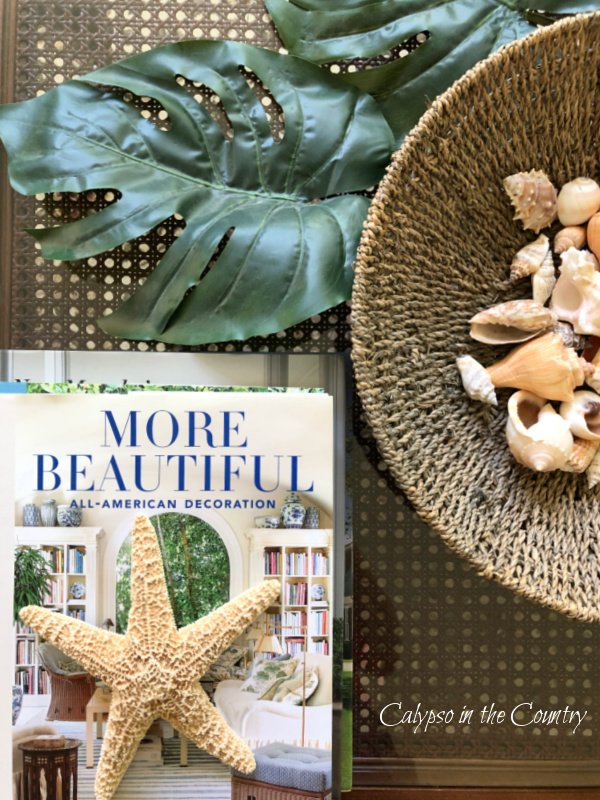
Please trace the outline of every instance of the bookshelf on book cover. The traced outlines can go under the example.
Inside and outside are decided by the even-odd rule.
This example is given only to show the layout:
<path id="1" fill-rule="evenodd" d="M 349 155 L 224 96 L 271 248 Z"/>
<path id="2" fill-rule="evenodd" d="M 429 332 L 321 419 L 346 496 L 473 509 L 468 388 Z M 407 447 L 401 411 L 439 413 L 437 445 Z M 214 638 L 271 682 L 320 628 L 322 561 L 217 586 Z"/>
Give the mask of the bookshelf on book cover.
<path id="1" fill-rule="evenodd" d="M 98 554 L 104 532 L 101 528 L 79 527 L 16 527 L 15 532 L 15 547 L 34 547 L 42 552 L 52 574 L 48 590 L 43 603 L 44 607 L 96 625 L 97 614 L 98 574 Z M 49 693 L 48 675 L 40 663 L 37 646 L 40 637 L 27 627 L 18 622 L 15 628 L 15 684 L 23 686 L 25 695 L 41 695 Z"/>
<path id="2" fill-rule="evenodd" d="M 251 546 L 250 561 L 250 583 L 254 584 L 266 578 L 278 578 L 282 584 L 279 601 L 269 608 L 263 616 L 263 622 L 267 632 L 273 632 L 280 640 L 283 651 L 294 655 L 303 650 L 305 630 L 308 652 L 332 655 L 332 625 L 331 602 L 333 594 L 333 529 L 314 530 L 306 529 L 254 529 L 248 531 Z M 324 599 L 315 599 L 322 594 Z"/>

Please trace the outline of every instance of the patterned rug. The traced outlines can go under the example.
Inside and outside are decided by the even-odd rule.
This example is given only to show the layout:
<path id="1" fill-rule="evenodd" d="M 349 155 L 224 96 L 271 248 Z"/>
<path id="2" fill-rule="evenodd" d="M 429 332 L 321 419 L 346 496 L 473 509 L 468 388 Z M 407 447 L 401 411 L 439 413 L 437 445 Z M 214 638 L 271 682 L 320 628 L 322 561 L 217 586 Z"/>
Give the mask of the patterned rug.
<path id="1" fill-rule="evenodd" d="M 131 765 L 121 783 L 113 800 L 231 800 L 230 769 L 190 744 L 187 769 L 179 766 L 179 739 L 164 739 L 164 766 L 151 766 L 147 764 Z M 96 768 L 86 769 L 85 726 L 84 722 L 54 722 L 55 726 L 60 733 L 71 738 L 81 739 L 82 744 L 78 752 L 78 800 L 95 800 L 94 787 Z M 102 740 L 95 739 L 94 744 L 94 763 L 97 767 Z"/>

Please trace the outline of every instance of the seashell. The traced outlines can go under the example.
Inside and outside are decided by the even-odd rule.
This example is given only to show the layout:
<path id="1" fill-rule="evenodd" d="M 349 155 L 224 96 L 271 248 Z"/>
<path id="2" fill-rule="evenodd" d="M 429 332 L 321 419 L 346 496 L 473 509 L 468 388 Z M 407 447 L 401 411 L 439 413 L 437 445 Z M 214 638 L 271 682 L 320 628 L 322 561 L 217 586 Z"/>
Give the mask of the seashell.
<path id="1" fill-rule="evenodd" d="M 501 303 L 478 313 L 470 321 L 471 326 L 470 334 L 475 340 L 489 344 L 502 344 L 522 342 L 532 338 L 545 330 L 554 326 L 557 321 L 554 312 L 535 301 L 525 299 Z"/>
<path id="2" fill-rule="evenodd" d="M 553 247 L 555 253 L 559 254 L 572 247 L 580 249 L 585 246 L 587 239 L 587 235 L 586 228 L 582 226 L 570 226 L 561 229 L 554 238 Z"/>
<path id="3" fill-rule="evenodd" d="M 600 213 L 596 212 L 590 219 L 587 226 L 587 236 L 589 248 L 596 258 L 600 260 Z"/>
<path id="4" fill-rule="evenodd" d="M 509 387 L 526 390 L 549 400 L 568 401 L 573 399 L 574 389 L 583 383 L 584 377 L 582 360 L 572 348 L 566 347 L 560 335 L 550 332 L 522 344 L 509 353 L 505 358 L 486 369 L 493 385 L 498 388 Z"/>
<path id="5" fill-rule="evenodd" d="M 554 326 L 553 331 L 561 336 L 566 346 L 573 348 L 576 350 L 581 350 L 585 347 L 586 337 L 575 333 L 571 324 L 567 322 L 559 321 Z"/>
<path id="6" fill-rule="evenodd" d="M 496 406 L 497 400 L 493 385 L 485 368 L 471 356 L 467 355 L 456 358 L 456 363 L 458 367 L 465 390 L 471 399 L 478 400 L 482 402 Z"/>
<path id="7" fill-rule="evenodd" d="M 580 438 L 574 436 L 574 444 L 570 455 L 565 465 L 562 469 L 567 472 L 582 473 L 588 468 L 592 460 L 600 447 L 600 441 L 593 441 Z"/>
<path id="8" fill-rule="evenodd" d="M 556 313 L 559 320 L 570 322 L 577 334 L 600 335 L 600 274 L 598 262 L 594 255 L 588 251 L 570 248 L 561 255 L 560 276 L 554 289 L 550 306 Z"/>
<path id="9" fill-rule="evenodd" d="M 540 267 L 532 276 L 533 299 L 537 302 L 543 305 L 551 296 L 556 283 L 556 278 L 552 253 L 549 249 Z"/>
<path id="10" fill-rule="evenodd" d="M 586 361 L 586 364 L 584 368 L 585 376 L 585 382 L 593 389 L 600 393 L 600 349 L 598 349 L 590 362 Z"/>
<path id="11" fill-rule="evenodd" d="M 586 475 L 589 489 L 593 489 L 600 481 L 600 450 L 598 450 L 592 459 L 586 470 Z"/>
<path id="12" fill-rule="evenodd" d="M 585 177 L 578 177 L 562 186 L 557 199 L 557 211 L 560 222 L 565 226 L 581 225 L 589 220 L 600 208 L 600 186 L 592 179 Z"/>
<path id="13" fill-rule="evenodd" d="M 506 428 L 506 436 L 511 453 L 519 463 L 537 472 L 545 472 L 563 468 L 566 464 L 573 448 L 573 438 L 567 422 L 545 400 L 534 394 L 526 391 L 518 391 L 511 396 L 508 403 L 508 416 Z"/>
<path id="14" fill-rule="evenodd" d="M 504 179 L 503 184 L 515 209 L 514 219 L 522 220 L 524 230 L 532 230 L 537 234 L 542 228 L 549 227 L 556 217 L 557 191 L 543 171 L 535 170 L 527 172 L 522 172 L 511 175 Z"/>
<path id="15" fill-rule="evenodd" d="M 560 414 L 567 422 L 573 435 L 583 439 L 595 441 L 600 441 L 600 396 L 595 391 L 576 391 L 572 401 L 561 403 Z"/>
<path id="16" fill-rule="evenodd" d="M 529 243 L 519 250 L 514 257 L 510 269 L 510 279 L 514 281 L 532 274 L 536 272 L 540 267 L 549 250 L 549 242 L 548 237 L 544 234 L 540 234 L 537 239 Z"/>

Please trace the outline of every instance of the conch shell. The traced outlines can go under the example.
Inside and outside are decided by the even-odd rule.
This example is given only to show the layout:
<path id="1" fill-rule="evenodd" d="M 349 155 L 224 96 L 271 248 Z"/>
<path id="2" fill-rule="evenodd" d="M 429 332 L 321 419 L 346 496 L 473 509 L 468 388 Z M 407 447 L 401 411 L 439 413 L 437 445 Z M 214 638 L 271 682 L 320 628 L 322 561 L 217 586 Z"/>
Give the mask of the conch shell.
<path id="1" fill-rule="evenodd" d="M 570 455 L 565 465 L 561 469 L 568 472 L 581 473 L 587 470 L 600 447 L 600 441 L 593 441 L 575 437 L 573 447 Z"/>
<path id="2" fill-rule="evenodd" d="M 558 334 L 550 332 L 518 346 L 500 361 L 486 369 L 493 385 L 498 388 L 509 387 L 526 390 L 548 400 L 567 401 L 572 400 L 575 388 L 583 383 L 584 378 L 583 363 L 574 350 L 565 346 L 562 337 Z"/>
<path id="3" fill-rule="evenodd" d="M 576 391 L 571 401 L 561 403 L 560 414 L 568 423 L 571 431 L 574 435 L 582 439 L 600 442 L 600 396 L 595 391 Z"/>
<path id="4" fill-rule="evenodd" d="M 559 254 L 565 251 L 571 247 L 581 249 L 585 246 L 587 239 L 587 235 L 586 228 L 582 226 L 568 226 L 560 230 L 554 238 L 553 247 L 555 253 Z"/>
<path id="5" fill-rule="evenodd" d="M 563 185 L 558 195 L 556 207 L 559 220 L 565 226 L 581 225 L 589 220 L 600 208 L 600 186 L 592 179 L 585 177 L 579 177 Z"/>
<path id="6" fill-rule="evenodd" d="M 478 313 L 470 321 L 471 326 L 470 333 L 471 337 L 478 341 L 489 344 L 502 344 L 523 342 L 530 339 L 556 324 L 556 314 L 541 304 L 532 300 L 523 299 L 501 303 Z"/>
<path id="7" fill-rule="evenodd" d="M 588 247 L 598 260 L 600 258 L 600 213 L 595 213 L 588 222 L 587 229 Z"/>
<path id="8" fill-rule="evenodd" d="M 516 253 L 511 264 L 510 271 L 511 280 L 515 281 L 519 279 L 535 273 L 540 267 L 549 250 L 549 238 L 544 234 L 540 234 L 536 240 L 527 244 Z"/>
<path id="9" fill-rule="evenodd" d="M 532 171 L 513 174 L 504 179 L 503 184 L 515 209 L 514 219 L 522 220 L 524 230 L 532 230 L 537 234 L 542 228 L 549 227 L 556 217 L 557 201 L 557 191 L 543 171 L 531 170 Z"/>
<path id="10" fill-rule="evenodd" d="M 510 451 L 518 462 L 537 472 L 546 472 L 565 467 L 573 448 L 573 438 L 567 422 L 543 399 L 529 392 L 520 391 L 513 394 L 509 400 L 506 433 Z"/>
<path id="11" fill-rule="evenodd" d="M 493 385 L 489 376 L 485 368 L 471 356 L 467 355 L 456 358 L 456 363 L 460 373 L 464 388 L 470 398 L 488 404 L 497 406 L 497 400 Z"/>
<path id="12" fill-rule="evenodd" d="M 600 335 L 600 267 L 594 255 L 588 251 L 570 248 L 561 255 L 560 275 L 552 295 L 551 308 L 556 312 L 558 319 L 571 323 L 577 334 Z"/>
<path id="13" fill-rule="evenodd" d="M 551 296 L 556 283 L 556 278 L 552 253 L 549 249 L 538 270 L 532 274 L 533 299 L 537 302 L 543 305 Z"/>

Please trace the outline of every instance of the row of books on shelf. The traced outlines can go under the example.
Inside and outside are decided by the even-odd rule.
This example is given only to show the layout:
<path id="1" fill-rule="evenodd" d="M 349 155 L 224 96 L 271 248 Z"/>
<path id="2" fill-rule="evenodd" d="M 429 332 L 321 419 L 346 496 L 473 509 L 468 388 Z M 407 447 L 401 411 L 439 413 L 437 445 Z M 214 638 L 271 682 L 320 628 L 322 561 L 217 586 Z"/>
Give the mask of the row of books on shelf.
<path id="1" fill-rule="evenodd" d="M 264 575 L 280 575 L 282 562 L 280 550 L 264 550 Z"/>
<path id="2" fill-rule="evenodd" d="M 75 546 L 67 546 L 66 565 L 68 573 L 84 574 L 86 567 L 86 558 L 85 551 Z M 55 547 L 57 548 L 42 548 L 40 551 L 44 559 L 52 572 L 61 573 L 65 572 L 65 553 L 63 548 Z"/>
<path id="3" fill-rule="evenodd" d="M 78 609 L 67 609 L 67 616 L 78 620 L 85 621 L 86 617 L 86 613 L 85 609 L 76 608 Z"/>
<path id="4" fill-rule="evenodd" d="M 43 600 L 43 605 L 51 605 L 62 604 L 64 601 L 64 581 L 60 579 L 51 579 L 48 584 L 48 590 L 45 594 Z"/>
<path id="5" fill-rule="evenodd" d="M 17 664 L 33 664 L 35 660 L 36 643 L 34 639 L 24 639 L 26 638 L 17 640 L 16 647 L 16 656 Z"/>
<path id="6" fill-rule="evenodd" d="M 287 583 L 285 586 L 285 603 L 288 605 L 307 605 L 307 586 L 306 582 L 298 582 L 296 583 Z"/>
<path id="7" fill-rule="evenodd" d="M 309 554 L 304 552 L 286 552 L 285 557 L 285 574 L 289 576 L 304 576 L 308 574 L 309 558 Z M 264 550 L 264 575 L 278 575 L 282 574 L 282 554 L 280 550 Z M 315 576 L 327 576 L 329 573 L 329 559 L 326 554 L 316 551 L 310 555 L 311 574 Z"/>
<path id="8" fill-rule="evenodd" d="M 69 546 L 67 549 L 67 570 L 69 573 L 84 574 L 86 570 L 86 557 L 85 552 L 78 548 Z"/>
<path id="9" fill-rule="evenodd" d="M 299 638 L 290 638 L 286 640 L 286 652 L 293 656 L 301 654 L 304 650 L 304 638 L 297 637 Z M 308 648 L 310 652 L 325 655 L 329 655 L 329 642 L 326 640 L 309 641 Z"/>
<path id="10" fill-rule="evenodd" d="M 328 609 L 319 609 L 310 611 L 310 631 L 311 635 L 316 636 L 320 635 L 325 636 L 328 634 Z"/>
<path id="11" fill-rule="evenodd" d="M 312 565 L 311 574 L 317 576 L 325 576 L 329 574 L 329 559 L 327 555 L 318 551 L 312 553 Z"/>
<path id="12" fill-rule="evenodd" d="M 15 684 L 23 688 L 23 693 L 29 695 L 36 694 L 35 688 L 36 684 L 36 671 L 37 673 L 37 694 L 47 694 L 49 691 L 49 682 L 46 670 L 42 668 L 28 667 L 18 669 L 15 674 Z"/>
<path id="13" fill-rule="evenodd" d="M 289 611 L 284 613 L 283 618 L 283 627 L 282 629 L 284 636 L 294 636 L 303 635 L 306 630 L 307 622 L 307 614 L 303 611 Z"/>

